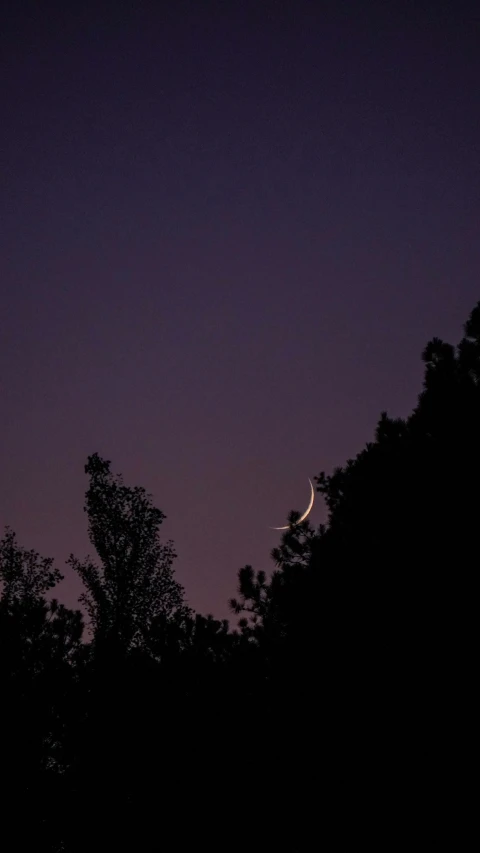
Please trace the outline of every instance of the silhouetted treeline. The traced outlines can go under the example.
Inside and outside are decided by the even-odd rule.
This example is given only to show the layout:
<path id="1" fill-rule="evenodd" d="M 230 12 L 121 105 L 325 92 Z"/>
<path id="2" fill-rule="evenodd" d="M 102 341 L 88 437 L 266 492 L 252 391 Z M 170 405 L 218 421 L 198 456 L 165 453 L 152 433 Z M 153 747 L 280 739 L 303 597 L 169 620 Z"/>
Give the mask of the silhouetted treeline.
<path id="1" fill-rule="evenodd" d="M 454 809 L 451 775 L 460 774 L 460 756 L 468 752 L 475 693 L 476 587 L 480 507 L 480 302 L 466 323 L 464 336 L 457 348 L 434 338 L 424 350 L 425 378 L 415 411 L 404 420 L 381 415 L 373 441 L 342 468 L 315 478 L 329 510 L 328 523 L 315 530 L 292 511 L 290 528 L 272 553 L 275 569 L 268 575 L 247 565 L 239 571 L 237 596 L 229 603 L 237 625 L 196 614 L 188 607 L 174 573 L 175 547 L 159 538 L 163 515 L 143 488 L 127 486 L 96 453 L 89 457 L 85 470 L 89 478 L 85 507 L 95 559 L 70 556 L 69 566 L 81 577 L 85 591 L 81 601 L 91 631 L 86 633 L 82 611 L 71 611 L 50 596 L 62 576 L 52 561 L 22 547 L 9 528 L 0 543 L 0 649 L 2 816 L 2 849 L 74 853 L 101 850 L 167 851 L 184 849 L 301 851 L 317 847 L 328 850 L 424 848 L 431 843 L 431 824 L 437 822 L 446 845 L 460 844 L 460 821 L 452 828 L 436 805 L 444 800 Z"/>

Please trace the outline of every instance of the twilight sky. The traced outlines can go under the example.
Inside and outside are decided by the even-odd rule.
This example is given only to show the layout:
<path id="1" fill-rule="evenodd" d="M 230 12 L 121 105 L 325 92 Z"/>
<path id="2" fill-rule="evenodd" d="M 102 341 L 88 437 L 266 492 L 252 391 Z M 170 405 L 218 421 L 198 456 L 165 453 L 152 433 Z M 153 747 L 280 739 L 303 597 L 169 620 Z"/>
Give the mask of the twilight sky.
<path id="1" fill-rule="evenodd" d="M 381 409 L 399 417 L 411 411 L 421 387 L 423 345 L 435 334 L 456 343 L 480 292 L 480 12 L 475 2 L 429 2 L 215 1 L 32 3 L 15 0 L 2 4 L 0 47 L 1 94 L 0 275 L 1 288 L 0 385 L 0 525 L 11 524 L 23 545 L 55 557 L 66 577 L 58 594 L 72 607 L 82 587 L 63 564 L 71 550 L 80 558 L 91 552 L 83 507 L 86 456 L 98 450 L 130 484 L 144 485 L 167 516 L 162 532 L 177 543 L 177 574 L 193 607 L 223 618 L 241 565 L 272 569 L 269 553 L 280 537 L 268 527 L 283 524 L 290 509 L 304 509 L 309 498 L 308 478 L 344 462 L 371 439 Z M 326 518 L 319 496 L 311 516 L 315 525 Z"/>

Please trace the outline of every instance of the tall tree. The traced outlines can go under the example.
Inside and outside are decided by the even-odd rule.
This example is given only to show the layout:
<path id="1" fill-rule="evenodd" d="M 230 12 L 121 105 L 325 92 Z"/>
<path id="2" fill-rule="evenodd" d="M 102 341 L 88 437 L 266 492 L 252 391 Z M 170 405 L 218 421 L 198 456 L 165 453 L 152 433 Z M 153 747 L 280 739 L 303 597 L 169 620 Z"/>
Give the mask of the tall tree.
<path id="1" fill-rule="evenodd" d="M 71 555 L 68 562 L 83 581 L 86 591 L 81 598 L 86 607 L 94 629 L 96 642 L 107 641 L 123 653 L 135 647 L 143 646 L 149 631 L 156 621 L 176 617 L 185 607 L 182 586 L 174 579 L 173 564 L 176 555 L 171 541 L 161 543 L 158 530 L 166 516 L 153 505 L 151 496 L 141 487 L 129 487 L 124 484 L 122 477 L 113 475 L 110 469 L 110 462 L 95 454 L 88 458 L 85 470 L 90 479 L 85 508 L 88 517 L 90 539 L 100 559 L 100 566 L 88 559 L 82 562 Z"/>

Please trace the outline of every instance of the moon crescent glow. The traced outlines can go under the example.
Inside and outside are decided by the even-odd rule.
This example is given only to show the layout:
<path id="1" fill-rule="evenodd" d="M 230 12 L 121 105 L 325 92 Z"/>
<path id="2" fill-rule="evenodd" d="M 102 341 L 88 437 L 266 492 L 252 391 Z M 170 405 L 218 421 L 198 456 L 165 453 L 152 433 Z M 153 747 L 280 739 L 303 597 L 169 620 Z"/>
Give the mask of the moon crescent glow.
<path id="1" fill-rule="evenodd" d="M 286 530 L 293 526 L 295 526 L 299 524 L 305 520 L 309 514 L 313 506 L 315 493 L 314 492 L 314 488 L 309 477 L 309 481 L 311 488 L 311 496 L 309 504 L 306 510 L 302 516 L 298 520 L 294 525 L 289 524 L 289 525 L 281 527 L 275 527 L 270 529 L 277 530 Z"/>

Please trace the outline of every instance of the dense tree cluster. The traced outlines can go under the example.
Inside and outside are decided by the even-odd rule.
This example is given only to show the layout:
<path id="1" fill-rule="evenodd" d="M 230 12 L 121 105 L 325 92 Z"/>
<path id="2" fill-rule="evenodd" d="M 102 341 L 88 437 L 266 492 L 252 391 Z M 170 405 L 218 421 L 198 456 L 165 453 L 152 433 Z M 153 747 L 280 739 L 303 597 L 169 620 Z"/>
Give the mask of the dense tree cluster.
<path id="1" fill-rule="evenodd" d="M 435 338 L 424 350 L 425 378 L 417 406 L 407 419 L 392 419 L 382 412 L 373 440 L 342 468 L 315 478 L 329 511 L 327 524 L 315 529 L 292 512 L 289 528 L 271 554 L 275 567 L 270 574 L 247 565 L 239 571 L 237 596 L 229 602 L 236 626 L 196 614 L 185 604 L 183 590 L 174 575 L 175 547 L 159 538 L 163 515 L 143 488 L 127 486 L 96 453 L 89 457 L 85 470 L 89 480 L 85 509 L 96 560 L 70 557 L 69 564 L 84 583 L 83 612 L 69 610 L 51 595 L 62 576 L 52 561 L 24 548 L 7 528 L 0 543 L 0 681 L 1 691 L 2 849 L 60 852 L 123 849 L 145 851 L 188 849 L 304 851 L 318 845 L 338 852 L 362 845 L 395 850 L 435 799 L 433 778 L 444 779 L 457 754 L 468 750 L 467 724 L 474 702 L 475 615 L 480 473 L 480 302 L 473 311 L 457 348 Z M 414 847 L 427 846 L 427 836 L 417 834 Z"/>

